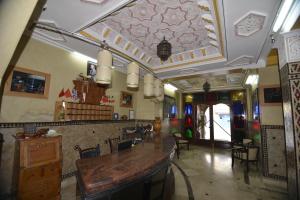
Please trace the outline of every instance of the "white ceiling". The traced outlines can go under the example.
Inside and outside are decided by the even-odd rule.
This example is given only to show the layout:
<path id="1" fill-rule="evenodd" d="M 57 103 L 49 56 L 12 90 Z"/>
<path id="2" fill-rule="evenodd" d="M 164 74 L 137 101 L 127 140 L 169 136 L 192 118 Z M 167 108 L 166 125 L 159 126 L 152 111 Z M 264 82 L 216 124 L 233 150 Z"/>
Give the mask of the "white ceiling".
<path id="1" fill-rule="evenodd" d="M 46 10 L 42 12 L 39 21 L 75 33 L 79 34 L 90 39 L 105 40 L 110 46 L 135 59 L 150 69 L 159 77 L 163 79 L 183 79 L 182 84 L 187 85 L 191 82 L 195 83 L 192 87 L 196 88 L 201 85 L 199 79 L 197 84 L 186 77 L 190 75 L 205 74 L 244 68 L 264 67 L 266 58 L 261 55 L 266 55 L 264 47 L 270 34 L 271 27 L 282 0 L 181 0 L 137 0 L 128 7 L 121 7 L 133 1 L 127 0 L 48 0 L 46 4 Z M 73 50 L 95 58 L 100 48 L 69 37 L 36 28 L 33 37 L 43 41 L 69 50 Z M 164 36 L 172 44 L 173 53 L 170 59 L 162 63 L 156 55 L 156 46 Z M 117 57 L 117 69 L 126 73 L 127 60 Z M 228 82 L 228 74 L 215 76 L 216 86 L 222 82 Z"/>

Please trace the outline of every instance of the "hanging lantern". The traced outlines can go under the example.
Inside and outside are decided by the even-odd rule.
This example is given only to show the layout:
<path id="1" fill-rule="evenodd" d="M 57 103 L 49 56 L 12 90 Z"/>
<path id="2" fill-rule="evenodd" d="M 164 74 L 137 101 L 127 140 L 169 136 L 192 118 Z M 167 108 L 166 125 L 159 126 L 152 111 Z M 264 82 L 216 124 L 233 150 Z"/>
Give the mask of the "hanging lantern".
<path id="1" fill-rule="evenodd" d="M 210 84 L 206 81 L 203 85 L 203 89 L 206 94 L 210 89 Z"/>
<path id="2" fill-rule="evenodd" d="M 152 74 L 146 74 L 144 77 L 144 96 L 150 97 L 153 96 L 154 92 L 154 78 Z"/>
<path id="3" fill-rule="evenodd" d="M 102 84 L 110 84 L 111 82 L 112 61 L 112 53 L 107 50 L 103 50 L 99 52 L 97 59 L 98 63 L 97 65 L 96 82 Z"/>
<path id="4" fill-rule="evenodd" d="M 155 79 L 154 84 L 154 96 L 157 97 L 161 96 L 161 87 L 162 83 L 161 80 L 157 79 Z"/>
<path id="5" fill-rule="evenodd" d="M 165 36 L 164 39 L 158 44 L 157 49 L 157 56 L 163 61 L 165 61 L 171 56 L 172 52 L 172 47 L 170 43 L 166 40 L 165 41 Z"/>
<path id="6" fill-rule="evenodd" d="M 132 61 L 129 65 L 128 63 L 127 70 L 127 87 L 133 88 L 137 88 L 139 83 L 139 67 L 137 63 L 133 62 Z"/>

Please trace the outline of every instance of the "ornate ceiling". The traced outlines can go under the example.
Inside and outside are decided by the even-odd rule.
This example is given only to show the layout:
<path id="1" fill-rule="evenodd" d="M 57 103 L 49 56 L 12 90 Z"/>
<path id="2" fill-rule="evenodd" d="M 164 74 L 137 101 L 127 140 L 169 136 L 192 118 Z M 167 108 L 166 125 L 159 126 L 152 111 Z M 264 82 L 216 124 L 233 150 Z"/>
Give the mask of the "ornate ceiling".
<path id="1" fill-rule="evenodd" d="M 132 7 L 126 7 L 119 11 L 113 13 L 99 22 L 87 28 L 83 31 L 88 33 L 97 38 L 102 38 L 110 44 L 116 45 L 128 54 L 135 56 L 146 63 L 151 67 L 156 67 L 159 65 L 180 62 L 200 58 L 204 58 L 213 55 L 221 54 L 220 42 L 218 34 L 218 19 L 215 12 L 214 4 L 212 0 L 138 0 Z M 172 45 L 172 55 L 168 61 L 162 63 L 156 54 L 156 46 L 165 37 Z"/>
<path id="2" fill-rule="evenodd" d="M 96 42 L 104 41 L 117 51 L 119 56 L 114 54 L 114 64 L 116 70 L 126 73 L 129 60 L 135 60 L 148 69 L 140 71 L 142 75 L 149 70 L 162 79 L 170 81 L 187 91 L 201 89 L 203 80 L 210 79 L 212 85 L 220 88 L 241 87 L 240 81 L 242 74 L 217 74 L 218 72 L 262 67 L 266 66 L 266 58 L 272 45 L 270 38 L 273 23 L 282 0 L 168 0 L 48 0 L 46 7 L 39 18 L 39 22 L 55 27 L 61 28 L 71 33 Z M 96 59 L 99 49 L 93 45 L 59 33 L 55 33 L 45 30 L 34 28 L 33 37 L 47 43 L 72 51 L 76 51 Z M 165 37 L 172 44 L 173 50 L 172 55 L 166 62 L 161 62 L 156 53 L 157 44 Z M 209 75 L 203 79 L 203 74 Z"/>

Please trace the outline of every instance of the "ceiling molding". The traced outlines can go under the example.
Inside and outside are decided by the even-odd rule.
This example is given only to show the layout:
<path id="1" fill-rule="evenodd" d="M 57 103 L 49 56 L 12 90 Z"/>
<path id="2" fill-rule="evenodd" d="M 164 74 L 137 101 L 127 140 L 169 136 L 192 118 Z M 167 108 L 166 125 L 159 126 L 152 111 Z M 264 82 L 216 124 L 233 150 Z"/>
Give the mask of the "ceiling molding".
<path id="1" fill-rule="evenodd" d="M 241 56 L 240 56 L 226 63 L 226 65 L 235 66 L 242 66 L 251 64 L 254 58 L 253 56 L 243 55 Z"/>
<path id="2" fill-rule="evenodd" d="M 60 33 L 54 33 L 46 30 L 35 28 L 34 27 L 34 32 L 42 37 L 47 38 L 45 39 L 51 40 L 57 42 L 66 42 L 66 40 L 64 36 Z M 58 28 L 58 27 L 55 21 L 47 20 L 39 20 L 40 25 L 41 24 L 44 24 L 48 26 L 50 26 L 54 28 Z"/>

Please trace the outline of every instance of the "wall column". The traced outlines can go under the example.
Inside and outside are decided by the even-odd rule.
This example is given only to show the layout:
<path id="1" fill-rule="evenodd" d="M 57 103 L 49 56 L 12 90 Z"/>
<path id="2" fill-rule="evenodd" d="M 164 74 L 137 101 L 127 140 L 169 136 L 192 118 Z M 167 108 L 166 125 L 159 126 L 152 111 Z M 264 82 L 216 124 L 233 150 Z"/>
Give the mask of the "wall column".
<path id="1" fill-rule="evenodd" d="M 293 31 L 280 35 L 277 45 L 279 56 L 280 72 L 282 92 L 283 102 L 284 123 L 285 127 L 285 135 L 286 151 L 287 167 L 288 189 L 289 200 L 295 200 L 300 199 L 300 134 L 300 29 L 298 29 Z"/>

